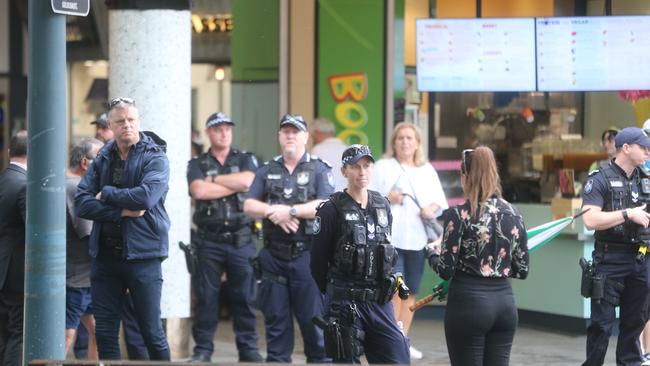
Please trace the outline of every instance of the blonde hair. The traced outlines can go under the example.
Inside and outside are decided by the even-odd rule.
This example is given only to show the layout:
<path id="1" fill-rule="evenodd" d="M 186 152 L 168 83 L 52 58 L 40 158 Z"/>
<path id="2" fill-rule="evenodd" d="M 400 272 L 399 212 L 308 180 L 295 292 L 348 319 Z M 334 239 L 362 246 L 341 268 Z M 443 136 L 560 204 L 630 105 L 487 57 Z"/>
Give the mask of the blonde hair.
<path id="1" fill-rule="evenodd" d="M 392 133 L 388 147 L 385 156 L 388 157 L 395 157 L 394 147 L 397 137 L 398 133 L 403 129 L 407 128 L 411 128 L 414 132 L 417 143 L 417 147 L 415 151 L 413 159 L 416 166 L 421 166 L 428 162 L 427 161 L 424 156 L 422 140 L 422 133 L 418 126 L 412 123 L 408 122 L 401 122 L 396 125 Z"/>
<path id="2" fill-rule="evenodd" d="M 464 171 L 461 182 L 465 198 L 469 201 L 471 217 L 479 214 L 478 210 L 479 204 L 485 202 L 493 195 L 501 196 L 501 187 L 500 180 L 493 151 L 489 148 L 484 146 L 479 146 L 472 152 L 463 157 Z M 485 208 L 481 206 L 481 211 Z"/>

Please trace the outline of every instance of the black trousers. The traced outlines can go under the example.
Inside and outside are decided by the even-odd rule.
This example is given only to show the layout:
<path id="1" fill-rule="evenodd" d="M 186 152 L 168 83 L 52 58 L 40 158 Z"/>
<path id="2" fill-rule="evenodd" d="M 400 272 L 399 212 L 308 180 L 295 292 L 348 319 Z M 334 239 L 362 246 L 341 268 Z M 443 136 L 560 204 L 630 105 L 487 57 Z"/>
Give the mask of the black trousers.
<path id="1" fill-rule="evenodd" d="M 23 315 L 24 307 L 22 294 L 0 294 L 0 364 L 8 366 L 18 366 L 22 365 L 23 332 Z"/>
<path id="2" fill-rule="evenodd" d="M 518 320 L 518 315 L 511 287 L 508 279 L 502 278 L 484 278 L 456 272 L 450 284 L 448 299 L 445 315 L 445 332 L 449 356 L 452 365 L 487 365 L 491 366 L 508 365 L 513 340 Z"/>

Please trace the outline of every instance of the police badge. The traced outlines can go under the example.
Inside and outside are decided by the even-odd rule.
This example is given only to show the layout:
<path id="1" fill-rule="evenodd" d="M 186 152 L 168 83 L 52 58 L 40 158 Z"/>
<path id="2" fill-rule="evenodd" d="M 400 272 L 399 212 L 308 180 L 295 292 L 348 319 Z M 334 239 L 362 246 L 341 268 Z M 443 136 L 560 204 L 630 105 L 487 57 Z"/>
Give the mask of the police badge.
<path id="1" fill-rule="evenodd" d="M 285 199 L 290 199 L 293 192 L 293 188 L 284 188 L 283 193 Z"/>
<path id="2" fill-rule="evenodd" d="M 316 216 L 313 221 L 313 227 L 312 225 L 313 234 L 317 234 L 320 232 L 321 226 L 321 218 L 320 216 Z"/>
<path id="3" fill-rule="evenodd" d="M 389 226 L 388 225 L 388 218 L 387 214 L 386 209 L 377 209 L 377 220 L 379 225 L 383 227 Z"/>
<path id="4" fill-rule="evenodd" d="M 299 185 L 306 185 L 309 181 L 309 172 L 299 172 L 297 176 L 297 181 L 295 182 Z"/>

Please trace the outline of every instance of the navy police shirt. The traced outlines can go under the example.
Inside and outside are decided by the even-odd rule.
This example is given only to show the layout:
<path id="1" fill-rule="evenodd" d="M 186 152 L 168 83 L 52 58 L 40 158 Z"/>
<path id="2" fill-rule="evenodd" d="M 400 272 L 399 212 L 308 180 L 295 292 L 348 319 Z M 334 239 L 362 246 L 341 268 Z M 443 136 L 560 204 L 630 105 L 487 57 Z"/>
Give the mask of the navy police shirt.
<path id="1" fill-rule="evenodd" d="M 235 149 L 231 149 L 225 161 L 226 163 L 233 155 L 238 154 L 240 155 L 238 168 L 231 170 L 232 173 L 238 172 L 250 171 L 253 172 L 257 171 L 258 165 L 257 160 L 253 154 Z M 206 175 L 203 171 L 201 166 L 201 162 L 205 155 L 201 153 L 201 155 L 189 161 L 187 169 L 187 180 L 189 185 L 195 180 L 201 180 L 205 179 Z M 213 156 L 211 150 L 208 150 L 209 158 L 213 160 L 216 165 L 221 168 L 222 164 Z"/>
<path id="2" fill-rule="evenodd" d="M 584 186 L 582 198 L 583 198 L 583 207 L 586 205 L 591 205 L 603 208 L 607 199 L 609 199 L 609 183 L 607 182 L 607 178 L 601 170 L 593 170 L 590 174 L 588 179 Z M 639 174 L 639 169 L 635 169 L 630 178 L 625 178 L 626 174 L 621 167 L 616 164 L 614 159 L 609 162 L 609 163 L 613 169 L 617 172 L 620 178 L 612 183 L 615 185 L 629 185 L 632 193 L 632 202 L 638 202 L 639 192 L 639 185 L 633 183 L 637 181 L 637 176 Z"/>
<path id="3" fill-rule="evenodd" d="M 327 199 L 334 191 L 334 182 L 330 166 L 320 159 L 316 159 L 315 170 L 315 177 L 316 199 Z M 267 202 L 267 192 L 265 192 L 266 181 L 269 169 L 268 163 L 257 170 L 254 180 L 248 191 L 246 198 L 255 199 L 263 202 Z M 298 169 L 294 169 L 292 175 L 286 174 L 284 178 L 283 187 L 288 190 L 295 190 L 297 186 L 297 173 Z M 299 165 L 305 162 L 313 161 L 314 159 L 309 153 L 305 153 L 299 161 Z M 283 164 L 283 159 L 281 155 L 273 159 Z"/>

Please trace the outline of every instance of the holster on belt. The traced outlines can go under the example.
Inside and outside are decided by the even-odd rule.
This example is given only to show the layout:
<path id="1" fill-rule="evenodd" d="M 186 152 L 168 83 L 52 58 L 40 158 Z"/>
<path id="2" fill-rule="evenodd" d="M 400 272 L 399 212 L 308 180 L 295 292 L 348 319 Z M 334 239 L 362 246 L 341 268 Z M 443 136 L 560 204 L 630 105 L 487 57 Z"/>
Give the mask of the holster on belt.
<path id="1" fill-rule="evenodd" d="M 194 243 L 186 244 L 181 241 L 178 242 L 180 249 L 184 252 L 186 264 L 188 271 L 191 276 L 196 276 L 198 269 L 198 257 L 196 249 L 196 245 Z"/>
<path id="2" fill-rule="evenodd" d="M 327 356 L 332 358 L 334 362 L 341 363 L 341 362 L 352 363 L 354 357 L 358 357 L 362 355 L 364 351 L 362 343 L 365 337 L 365 332 L 354 327 L 350 324 L 343 324 L 343 321 L 335 317 L 330 317 L 329 321 L 325 321 L 321 316 L 315 316 L 312 320 L 314 324 L 323 330 L 324 334 L 325 352 Z"/>

